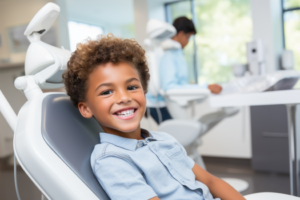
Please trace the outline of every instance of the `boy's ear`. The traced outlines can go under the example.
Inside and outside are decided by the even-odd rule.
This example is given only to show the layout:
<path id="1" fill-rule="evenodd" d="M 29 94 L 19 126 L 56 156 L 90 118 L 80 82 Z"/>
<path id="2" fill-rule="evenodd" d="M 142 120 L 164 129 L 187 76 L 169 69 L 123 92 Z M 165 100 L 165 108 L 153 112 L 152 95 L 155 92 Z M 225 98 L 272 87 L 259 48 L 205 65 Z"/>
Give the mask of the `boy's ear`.
<path id="1" fill-rule="evenodd" d="M 78 104 L 78 108 L 82 116 L 86 118 L 91 118 L 93 115 L 90 109 L 86 103 L 84 102 L 79 102 Z"/>

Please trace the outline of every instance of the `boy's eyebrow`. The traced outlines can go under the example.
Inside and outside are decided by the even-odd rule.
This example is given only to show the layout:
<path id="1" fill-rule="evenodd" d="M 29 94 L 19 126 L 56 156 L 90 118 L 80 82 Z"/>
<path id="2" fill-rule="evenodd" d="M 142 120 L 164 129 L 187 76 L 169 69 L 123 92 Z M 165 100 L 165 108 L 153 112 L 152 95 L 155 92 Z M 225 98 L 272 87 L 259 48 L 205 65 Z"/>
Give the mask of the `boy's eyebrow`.
<path id="1" fill-rule="evenodd" d="M 97 91 L 100 87 L 105 86 L 110 86 L 114 84 L 111 83 L 103 83 L 101 84 L 97 87 L 95 91 Z"/>
<path id="2" fill-rule="evenodd" d="M 134 80 L 139 81 L 138 79 L 133 77 L 134 78 L 132 78 L 129 79 L 125 82 L 128 83 Z"/>
<path id="3" fill-rule="evenodd" d="M 111 86 L 114 84 L 110 83 L 103 83 L 101 84 L 97 87 L 95 91 L 97 91 L 100 87 L 105 86 Z M 127 83 L 128 83 L 134 80 L 139 81 L 138 79 L 133 77 L 133 78 L 128 79 L 126 82 Z"/>

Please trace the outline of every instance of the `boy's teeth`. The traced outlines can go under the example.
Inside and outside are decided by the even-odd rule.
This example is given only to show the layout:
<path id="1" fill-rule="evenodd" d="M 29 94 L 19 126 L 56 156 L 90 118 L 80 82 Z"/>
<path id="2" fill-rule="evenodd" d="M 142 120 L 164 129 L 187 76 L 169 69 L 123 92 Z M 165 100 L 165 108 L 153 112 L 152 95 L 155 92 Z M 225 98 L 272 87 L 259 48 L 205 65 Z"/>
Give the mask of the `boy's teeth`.
<path id="1" fill-rule="evenodd" d="M 117 115 L 120 116 L 125 116 L 132 115 L 134 113 L 134 109 L 129 109 L 131 110 L 120 111 L 122 112 L 117 112 Z"/>

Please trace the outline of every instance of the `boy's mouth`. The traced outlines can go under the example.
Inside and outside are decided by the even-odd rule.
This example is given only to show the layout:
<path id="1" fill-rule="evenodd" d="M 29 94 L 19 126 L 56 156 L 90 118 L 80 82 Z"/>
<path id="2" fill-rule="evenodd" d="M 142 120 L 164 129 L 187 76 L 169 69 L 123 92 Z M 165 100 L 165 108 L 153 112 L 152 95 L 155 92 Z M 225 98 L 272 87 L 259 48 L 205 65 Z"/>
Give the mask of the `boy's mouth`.
<path id="1" fill-rule="evenodd" d="M 125 108 L 127 109 L 122 109 L 118 111 L 113 114 L 114 115 L 119 118 L 122 119 L 131 119 L 135 116 L 137 109 L 138 108 Z"/>

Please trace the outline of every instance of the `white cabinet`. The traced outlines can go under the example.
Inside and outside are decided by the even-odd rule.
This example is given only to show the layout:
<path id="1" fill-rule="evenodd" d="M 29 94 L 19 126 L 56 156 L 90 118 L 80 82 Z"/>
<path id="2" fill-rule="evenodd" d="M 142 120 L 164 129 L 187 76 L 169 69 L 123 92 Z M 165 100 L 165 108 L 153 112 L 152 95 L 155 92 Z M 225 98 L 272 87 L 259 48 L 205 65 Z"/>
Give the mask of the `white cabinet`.
<path id="1" fill-rule="evenodd" d="M 237 158 L 251 158 L 251 145 L 250 118 L 250 114 L 249 107 L 240 107 L 240 111 L 236 115 L 226 118 L 218 124 L 208 132 L 202 137 L 202 144 L 199 148 L 201 155 L 206 156 L 226 157 Z M 197 105 L 196 109 L 196 113 L 206 114 L 215 110 L 209 106 L 208 101 Z"/>

